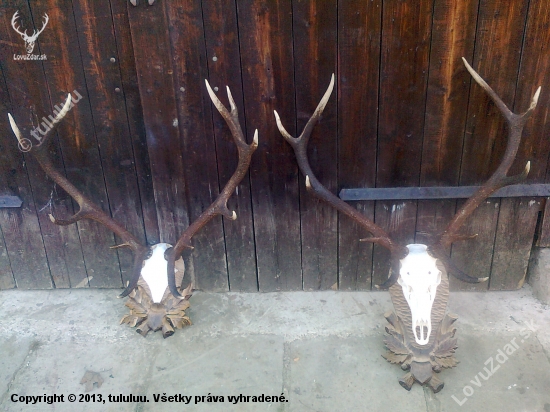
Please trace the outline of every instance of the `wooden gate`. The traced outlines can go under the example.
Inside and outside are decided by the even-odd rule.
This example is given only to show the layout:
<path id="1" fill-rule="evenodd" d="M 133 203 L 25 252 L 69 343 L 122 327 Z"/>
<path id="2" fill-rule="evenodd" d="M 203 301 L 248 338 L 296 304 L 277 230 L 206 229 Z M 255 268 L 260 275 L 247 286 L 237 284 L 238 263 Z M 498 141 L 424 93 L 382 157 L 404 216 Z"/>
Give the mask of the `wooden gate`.
<path id="1" fill-rule="evenodd" d="M 379 0 L 359 1 L 315 0 L 158 0 L 151 7 L 143 0 L 136 8 L 122 0 L 3 0 L 0 9 L 0 195 L 20 196 L 24 204 L 18 208 L 0 208 L 0 289 L 15 288 L 121 287 L 131 270 L 131 254 L 108 249 L 117 241 L 111 232 L 89 220 L 63 228 L 50 223 L 48 213 L 64 216 L 75 211 L 75 204 L 42 173 L 33 159 L 19 150 L 6 118 L 10 111 L 27 135 L 42 124 L 69 91 L 82 96 L 59 130 L 51 151 L 57 165 L 67 177 L 137 236 L 148 242 L 175 242 L 180 233 L 211 202 L 234 169 L 237 159 L 226 125 L 210 103 L 202 80 L 207 77 L 225 103 L 224 85 L 230 85 L 249 141 L 256 127 L 261 141 L 249 173 L 228 205 L 240 216 L 237 221 L 214 220 L 193 240 L 195 251 L 185 258 L 199 289 L 214 291 L 339 290 L 368 290 L 388 276 L 388 251 L 357 241 L 366 235 L 353 222 L 307 195 L 291 149 L 277 131 L 272 110 L 277 109 L 291 134 L 302 129 L 335 72 L 336 89 L 310 142 L 310 159 L 316 176 L 334 193 L 342 188 L 420 186 L 451 186 L 480 184 L 493 172 L 503 153 L 506 131 L 498 111 L 465 70 L 460 59 L 463 55 L 515 111 L 525 110 L 537 86 L 544 86 L 538 109 L 528 124 L 513 173 L 531 159 L 530 183 L 547 183 L 550 135 L 550 3 L 546 0 Z M 550 246 L 550 225 L 544 217 L 545 198 L 494 199 L 484 202 L 464 229 L 479 234 L 476 240 L 454 244 L 451 253 L 456 263 L 475 277 L 491 276 L 488 283 L 467 286 L 451 278 L 453 289 L 499 290 L 521 288 L 536 232 L 541 246 Z M 461 201 L 451 200 L 353 202 L 401 242 L 423 242 L 427 234 L 442 229 Z M 18 26 L 29 33 L 42 27 L 45 13 L 50 18 L 33 51 L 44 60 L 21 60 L 26 45 L 11 23 L 18 10 Z"/>

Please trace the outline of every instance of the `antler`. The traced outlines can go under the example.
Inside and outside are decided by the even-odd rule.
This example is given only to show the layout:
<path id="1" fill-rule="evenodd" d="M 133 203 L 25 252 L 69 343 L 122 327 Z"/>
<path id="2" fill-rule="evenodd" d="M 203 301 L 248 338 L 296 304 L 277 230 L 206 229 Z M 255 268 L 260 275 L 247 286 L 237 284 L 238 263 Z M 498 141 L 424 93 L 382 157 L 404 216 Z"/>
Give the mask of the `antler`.
<path id="1" fill-rule="evenodd" d="M 12 18 L 11 23 L 14 30 L 24 38 L 28 38 L 28 36 L 26 33 L 26 29 L 25 32 L 20 31 L 20 30 L 16 25 L 17 20 L 20 16 L 19 15 L 19 11 L 16 11 Z"/>
<path id="2" fill-rule="evenodd" d="M 76 222 L 82 219 L 92 219 L 102 224 L 111 230 L 123 240 L 122 244 L 114 246 L 111 248 L 128 247 L 134 252 L 134 263 L 131 281 L 120 297 L 126 296 L 136 285 L 140 275 L 142 263 L 149 251 L 149 248 L 145 246 L 133 235 L 129 232 L 121 225 L 104 212 L 72 184 L 67 180 L 65 176 L 55 169 L 49 157 L 47 148 L 49 140 L 54 133 L 59 123 L 65 116 L 70 109 L 71 101 L 71 94 L 69 94 L 63 107 L 52 122 L 50 129 L 43 137 L 39 144 L 34 146 L 30 145 L 28 139 L 25 139 L 12 116 L 8 114 L 9 119 L 12 129 L 18 140 L 20 147 L 26 148 L 33 156 L 37 161 L 43 170 L 54 182 L 60 186 L 78 203 L 80 210 L 68 219 L 57 219 L 51 214 L 49 214 L 50 219 L 54 224 L 65 226 Z"/>
<path id="3" fill-rule="evenodd" d="M 354 220 L 366 230 L 374 236 L 372 237 L 360 240 L 378 244 L 390 250 L 392 257 L 392 265 L 391 274 L 387 281 L 381 285 L 375 287 L 385 288 L 392 284 L 396 281 L 399 274 L 399 260 L 408 255 L 408 249 L 393 242 L 384 230 L 352 207 L 333 194 L 320 183 L 311 169 L 307 155 L 307 145 L 312 131 L 315 125 L 319 120 L 332 92 L 334 85 L 334 73 L 326 91 L 314 112 L 307 123 L 299 137 L 295 138 L 288 133 L 282 124 L 278 113 L 274 111 L 275 118 L 280 132 L 287 142 L 292 146 L 300 169 L 305 178 L 306 187 L 314 195 L 348 216 Z"/>
<path id="4" fill-rule="evenodd" d="M 49 21 L 49 16 L 45 12 L 43 17 L 45 20 L 41 29 L 37 31 L 36 30 L 34 31 L 32 37 L 31 35 L 31 39 L 36 40 L 36 39 L 40 33 L 42 33 L 46 26 Z"/>
<path id="5" fill-rule="evenodd" d="M 258 145 L 258 129 L 255 130 L 253 141 L 249 146 L 246 142 L 239 121 L 237 108 L 230 91 L 229 87 L 227 87 L 228 98 L 230 103 L 231 111 L 228 111 L 214 93 L 207 80 L 205 80 L 206 86 L 210 97 L 213 103 L 228 125 L 238 150 L 238 154 L 239 158 L 236 170 L 216 199 L 183 233 L 174 247 L 165 251 L 165 257 L 168 263 L 168 282 L 170 290 L 174 296 L 181 297 L 176 287 L 174 273 L 175 261 L 187 247 L 192 249 L 191 238 L 205 225 L 215 216 L 222 215 L 233 220 L 237 218 L 236 213 L 229 210 L 227 206 L 227 201 L 246 174 L 250 164 L 252 155 Z"/>
<path id="6" fill-rule="evenodd" d="M 40 33 L 44 30 L 46 26 L 49 21 L 49 16 L 45 12 L 43 18 L 45 18 L 45 20 L 41 29 L 37 31 L 35 30 L 33 31 L 33 35 L 29 37 L 27 34 L 27 30 L 26 29 L 23 33 L 16 25 L 17 20 L 20 16 L 19 15 L 19 11 L 15 11 L 17 12 L 13 15 L 11 22 L 12 26 L 16 32 L 22 36 L 25 40 L 36 40 L 36 39 Z"/>
<path id="7" fill-rule="evenodd" d="M 489 179 L 475 192 L 455 215 L 443 233 L 439 235 L 434 244 L 430 248 L 437 253 L 439 259 L 443 255 L 442 251 L 456 241 L 468 239 L 478 235 L 462 235 L 457 233 L 466 220 L 482 202 L 486 200 L 492 193 L 505 186 L 519 183 L 527 177 L 530 169 L 530 162 L 528 161 L 523 172 L 514 176 L 506 176 L 516 156 L 521 140 L 523 128 L 536 107 L 541 90 L 539 86 L 533 97 L 529 108 L 522 114 L 513 113 L 494 91 L 468 63 L 463 57 L 462 59 L 467 69 L 475 80 L 488 94 L 505 118 L 508 125 L 509 132 L 506 150 L 502 161 L 497 169 Z M 454 274 L 461 279 L 472 283 L 486 280 L 486 278 L 473 278 L 454 268 Z"/>

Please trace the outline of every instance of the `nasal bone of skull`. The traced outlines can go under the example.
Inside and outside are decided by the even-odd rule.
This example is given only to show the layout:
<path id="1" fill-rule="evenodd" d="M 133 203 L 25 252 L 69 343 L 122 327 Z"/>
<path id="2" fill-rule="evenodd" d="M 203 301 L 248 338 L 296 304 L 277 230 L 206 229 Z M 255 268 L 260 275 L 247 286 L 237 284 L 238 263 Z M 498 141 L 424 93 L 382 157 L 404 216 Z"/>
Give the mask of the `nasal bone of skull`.
<path id="1" fill-rule="evenodd" d="M 416 342 L 421 345 L 427 344 L 431 333 L 431 310 L 433 302 L 435 298 L 437 287 L 441 281 L 441 273 L 435 264 L 437 260 L 428 254 L 426 245 L 418 244 L 407 245 L 409 252 L 406 258 L 400 260 L 400 273 L 397 284 L 401 285 L 404 295 L 411 311 L 412 325 L 411 325 Z"/>
<path id="2" fill-rule="evenodd" d="M 415 339 L 418 344 L 423 345 L 428 343 L 431 332 L 431 309 L 433 301 L 434 300 L 430 300 L 429 296 L 427 296 L 423 299 L 417 300 L 416 310 L 411 310 L 411 313 L 413 313 L 412 320 L 412 328 Z"/>

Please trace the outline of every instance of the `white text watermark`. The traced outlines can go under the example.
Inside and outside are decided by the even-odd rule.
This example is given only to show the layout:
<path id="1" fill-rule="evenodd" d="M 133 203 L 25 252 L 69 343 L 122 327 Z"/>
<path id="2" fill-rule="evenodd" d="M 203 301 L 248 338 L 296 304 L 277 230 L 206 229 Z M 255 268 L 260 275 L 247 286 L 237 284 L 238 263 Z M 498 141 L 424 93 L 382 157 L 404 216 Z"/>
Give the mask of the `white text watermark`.
<path id="1" fill-rule="evenodd" d="M 503 346 L 503 348 L 497 350 L 496 355 L 488 358 L 484 363 L 485 366 L 482 371 L 478 372 L 470 382 L 473 385 L 467 385 L 463 387 L 462 391 L 465 396 L 461 399 L 457 398 L 454 394 L 451 398 L 460 406 L 467 402 L 469 398 L 473 395 L 475 391 L 474 387 L 481 388 L 483 384 L 483 382 L 489 380 L 509 358 L 520 347 L 517 341 L 517 337 L 514 337 L 510 342 Z M 529 322 L 523 322 L 526 324 L 527 328 L 520 329 L 519 333 L 521 337 L 520 344 L 526 341 L 536 329 L 533 321 Z"/>
<path id="2" fill-rule="evenodd" d="M 39 144 L 46 134 L 51 130 L 53 126 L 56 122 L 56 118 L 62 110 L 64 102 L 60 104 L 54 106 L 54 110 L 52 114 L 47 117 L 43 117 L 41 123 L 30 131 L 31 136 L 35 138 Z M 27 138 L 23 138 L 19 140 L 19 148 L 22 152 L 26 152 L 30 151 L 33 145 L 32 141 Z M 68 110 L 71 110 L 74 106 L 74 105 L 80 101 L 82 97 L 77 90 L 74 90 L 69 104 Z M 75 94 L 78 98 L 74 98 Z"/>

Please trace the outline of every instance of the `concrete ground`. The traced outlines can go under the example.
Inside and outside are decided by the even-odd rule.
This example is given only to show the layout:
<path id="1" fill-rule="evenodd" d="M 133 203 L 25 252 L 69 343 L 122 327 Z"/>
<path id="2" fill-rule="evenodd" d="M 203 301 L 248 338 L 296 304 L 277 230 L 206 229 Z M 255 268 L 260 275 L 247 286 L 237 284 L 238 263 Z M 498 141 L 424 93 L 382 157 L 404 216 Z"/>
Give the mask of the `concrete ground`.
<path id="1" fill-rule="evenodd" d="M 398 379 L 405 372 L 382 359 L 385 320 L 382 314 L 392 307 L 387 292 L 300 292 L 257 294 L 224 293 L 196 293 L 191 299 L 189 314 L 194 324 L 165 340 L 158 332 L 143 338 L 130 327 L 117 324 L 127 310 L 114 290 L 0 291 L 0 411 L 169 411 L 173 410 L 214 411 L 529 411 L 550 412 L 550 308 L 535 299 L 527 286 L 520 291 L 483 293 L 451 292 L 449 311 L 458 315 L 458 367 L 440 373 L 446 387 L 437 395 L 415 383 L 410 393 L 399 386 Z M 25 404 L 25 398 L 54 395 L 63 396 L 64 402 Z M 120 394 L 139 396 L 138 402 L 113 402 Z M 88 393 L 81 381 L 87 372 L 88 384 L 103 380 L 101 387 L 94 386 Z M 208 396 L 223 396 L 223 402 L 207 403 Z M 237 403 L 227 397 L 242 395 L 251 397 Z M 262 396 L 277 396 L 276 401 L 253 398 Z M 162 403 L 163 396 L 182 396 Z M 69 395 L 76 395 L 76 403 L 68 402 Z M 189 399 L 189 404 L 175 401 Z"/>

